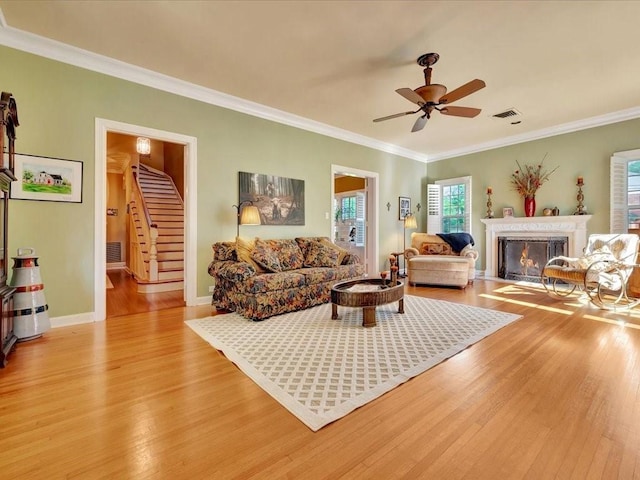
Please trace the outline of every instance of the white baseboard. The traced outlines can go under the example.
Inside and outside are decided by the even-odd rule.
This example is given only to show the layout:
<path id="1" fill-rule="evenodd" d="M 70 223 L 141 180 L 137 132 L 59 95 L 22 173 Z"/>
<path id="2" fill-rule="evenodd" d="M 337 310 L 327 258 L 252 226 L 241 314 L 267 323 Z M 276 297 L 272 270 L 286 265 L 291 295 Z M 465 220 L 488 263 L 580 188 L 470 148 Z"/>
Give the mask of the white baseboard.
<path id="1" fill-rule="evenodd" d="M 74 325 L 98 322 L 95 319 L 95 312 L 88 312 L 84 313 L 50 318 L 52 328 L 64 327 Z M 197 297 L 195 305 L 211 305 L 211 296 L 205 296 L 203 297 Z"/>
<path id="2" fill-rule="evenodd" d="M 202 305 L 211 304 L 212 298 L 210 294 L 209 296 L 199 297 L 196 298 L 196 305 Z"/>
<path id="3" fill-rule="evenodd" d="M 95 312 L 88 312 L 86 313 L 76 314 L 72 315 L 57 317 L 50 318 L 52 328 L 62 327 L 87 323 L 95 323 Z"/>

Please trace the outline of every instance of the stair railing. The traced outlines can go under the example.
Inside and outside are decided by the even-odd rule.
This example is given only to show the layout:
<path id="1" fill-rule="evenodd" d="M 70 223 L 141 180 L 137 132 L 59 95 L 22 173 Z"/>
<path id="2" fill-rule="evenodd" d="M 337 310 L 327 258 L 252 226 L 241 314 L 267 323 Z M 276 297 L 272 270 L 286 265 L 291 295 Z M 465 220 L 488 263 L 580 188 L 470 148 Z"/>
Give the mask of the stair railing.
<path id="1" fill-rule="evenodd" d="M 130 268 L 135 276 L 139 279 L 145 281 L 158 281 L 157 243 L 158 233 L 157 225 L 151 222 L 151 221 L 139 181 L 138 172 L 138 165 L 131 165 L 131 184 L 127 186 L 130 196 L 130 201 L 129 199 L 132 236 L 130 246 L 131 244 Z"/>

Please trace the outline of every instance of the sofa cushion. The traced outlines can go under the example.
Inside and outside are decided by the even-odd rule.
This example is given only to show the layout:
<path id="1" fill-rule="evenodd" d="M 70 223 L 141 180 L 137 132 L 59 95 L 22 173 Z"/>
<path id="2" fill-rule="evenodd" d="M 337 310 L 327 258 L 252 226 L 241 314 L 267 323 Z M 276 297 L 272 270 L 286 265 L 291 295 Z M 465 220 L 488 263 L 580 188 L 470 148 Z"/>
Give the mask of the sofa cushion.
<path id="1" fill-rule="evenodd" d="M 324 240 L 330 241 L 328 237 L 296 237 L 295 240 L 299 247 L 302 253 L 304 259 L 306 258 L 310 244 L 314 242 L 320 242 Z"/>
<path id="2" fill-rule="evenodd" d="M 452 255 L 453 251 L 452 247 L 448 244 L 444 242 L 441 243 L 423 242 L 418 250 L 421 255 Z"/>
<path id="3" fill-rule="evenodd" d="M 279 239 L 273 240 L 263 240 L 277 256 L 282 271 L 286 271 L 298 269 L 303 267 L 304 260 L 304 256 L 296 240 L 292 239 Z"/>
<path id="4" fill-rule="evenodd" d="M 346 257 L 349 255 L 349 251 L 339 246 L 332 242 L 327 238 L 320 239 L 320 243 L 330 248 L 332 248 L 338 251 L 338 265 L 342 265 Z"/>
<path id="5" fill-rule="evenodd" d="M 305 259 L 304 265 L 308 267 L 334 267 L 338 265 L 339 252 L 335 249 L 323 244 L 319 242 L 311 242 L 308 248 L 307 255 Z"/>
<path id="6" fill-rule="evenodd" d="M 292 289 L 305 286 L 306 281 L 304 276 L 294 272 L 279 272 L 277 273 L 266 273 L 248 278 L 243 286 L 243 290 L 248 293 L 255 294 L 287 289 Z"/>
<path id="7" fill-rule="evenodd" d="M 312 285 L 340 279 L 336 268 L 320 267 L 306 267 L 295 271 L 305 277 L 305 283 L 308 285 Z"/>
<path id="8" fill-rule="evenodd" d="M 241 237 L 237 237 L 236 242 L 236 254 L 239 261 L 248 263 L 252 266 L 257 273 L 264 273 L 266 270 L 256 263 L 251 256 L 251 254 L 255 246 L 255 240 L 245 239 Z"/>
<path id="9" fill-rule="evenodd" d="M 256 239 L 253 250 L 251 252 L 251 257 L 255 262 L 266 270 L 272 272 L 279 272 L 283 270 L 280 263 L 278 256 L 270 247 L 268 243 L 259 239 Z"/>

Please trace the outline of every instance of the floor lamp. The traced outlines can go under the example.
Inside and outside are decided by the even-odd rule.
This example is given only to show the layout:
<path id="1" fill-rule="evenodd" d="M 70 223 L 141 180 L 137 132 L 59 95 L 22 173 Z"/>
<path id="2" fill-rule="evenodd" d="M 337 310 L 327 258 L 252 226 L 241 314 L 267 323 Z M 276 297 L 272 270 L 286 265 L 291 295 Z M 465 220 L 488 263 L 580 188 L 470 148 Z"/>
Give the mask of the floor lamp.
<path id="1" fill-rule="evenodd" d="M 250 201 L 244 201 L 237 205 L 232 205 L 237 211 L 237 234 L 236 238 L 239 237 L 239 225 L 260 225 L 261 223 L 260 214 L 258 208 Z"/>
<path id="2" fill-rule="evenodd" d="M 406 231 L 408 230 L 417 229 L 417 221 L 415 216 L 411 213 L 405 215 L 404 220 L 403 241 L 404 239 L 403 258 L 404 258 L 403 263 L 404 267 L 402 277 L 406 277 L 406 257 L 404 257 L 404 253 L 406 250 Z"/>

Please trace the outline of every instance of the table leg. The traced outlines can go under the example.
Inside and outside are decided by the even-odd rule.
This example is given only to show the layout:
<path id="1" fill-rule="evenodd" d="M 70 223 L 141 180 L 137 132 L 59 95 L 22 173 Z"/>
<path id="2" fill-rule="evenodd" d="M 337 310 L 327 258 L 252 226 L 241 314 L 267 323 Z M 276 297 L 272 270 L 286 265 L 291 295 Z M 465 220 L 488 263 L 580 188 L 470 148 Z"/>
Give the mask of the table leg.
<path id="1" fill-rule="evenodd" d="M 404 314 L 404 300 L 402 297 L 398 302 L 398 313 Z"/>
<path id="2" fill-rule="evenodd" d="M 334 303 L 332 303 L 332 317 L 331 317 L 333 320 L 338 319 L 338 315 L 337 310 L 338 305 Z"/>
<path id="3" fill-rule="evenodd" d="M 376 326 L 376 321 L 375 314 L 376 306 L 368 306 L 363 308 L 363 320 L 362 327 L 372 327 Z"/>

